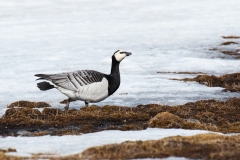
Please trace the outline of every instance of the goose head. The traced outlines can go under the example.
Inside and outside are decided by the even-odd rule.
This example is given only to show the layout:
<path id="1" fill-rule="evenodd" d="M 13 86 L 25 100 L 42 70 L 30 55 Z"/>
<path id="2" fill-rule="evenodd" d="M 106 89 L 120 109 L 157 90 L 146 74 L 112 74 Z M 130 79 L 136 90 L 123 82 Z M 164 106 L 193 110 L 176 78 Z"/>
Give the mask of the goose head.
<path id="1" fill-rule="evenodd" d="M 122 50 L 117 50 L 113 55 L 118 62 L 120 62 L 127 56 L 129 56 L 133 53 Z"/>

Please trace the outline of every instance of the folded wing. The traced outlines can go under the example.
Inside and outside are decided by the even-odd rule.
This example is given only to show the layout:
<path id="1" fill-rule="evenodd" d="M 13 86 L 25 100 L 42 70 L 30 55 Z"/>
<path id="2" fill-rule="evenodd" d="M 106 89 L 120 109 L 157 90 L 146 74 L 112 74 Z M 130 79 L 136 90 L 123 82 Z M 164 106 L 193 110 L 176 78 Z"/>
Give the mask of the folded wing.
<path id="1" fill-rule="evenodd" d="M 78 71 L 65 73 L 55 74 L 38 74 L 34 75 L 41 78 L 37 79 L 38 80 L 46 80 L 50 81 L 57 86 L 64 88 L 69 90 L 76 91 L 80 88 L 79 87 L 91 84 L 97 82 L 101 82 L 103 77 L 107 76 L 106 75 L 102 73 L 96 71 L 90 70 L 80 70 Z"/>

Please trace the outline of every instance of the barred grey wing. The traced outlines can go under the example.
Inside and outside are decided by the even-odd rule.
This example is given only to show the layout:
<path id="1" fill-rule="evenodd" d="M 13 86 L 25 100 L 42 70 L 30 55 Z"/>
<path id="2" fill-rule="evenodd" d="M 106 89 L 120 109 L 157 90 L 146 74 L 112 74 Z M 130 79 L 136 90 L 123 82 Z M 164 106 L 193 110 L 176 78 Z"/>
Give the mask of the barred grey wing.
<path id="1" fill-rule="evenodd" d="M 95 82 L 101 82 L 103 77 L 107 76 L 106 75 L 102 73 L 96 71 L 90 70 L 79 70 L 79 71 L 64 73 L 49 75 L 49 80 L 51 80 L 54 84 L 63 88 L 68 89 L 74 91 L 78 91 L 76 90 L 80 88 L 79 87 L 91 84 Z"/>

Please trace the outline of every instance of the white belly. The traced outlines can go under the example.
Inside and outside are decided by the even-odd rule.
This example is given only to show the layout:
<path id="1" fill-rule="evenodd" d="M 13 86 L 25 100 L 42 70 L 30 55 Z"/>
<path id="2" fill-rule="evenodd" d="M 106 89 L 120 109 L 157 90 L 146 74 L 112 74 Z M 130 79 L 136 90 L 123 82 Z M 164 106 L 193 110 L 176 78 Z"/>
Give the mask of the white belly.
<path id="1" fill-rule="evenodd" d="M 60 87 L 58 87 L 58 90 L 70 98 L 74 100 L 80 100 L 93 103 L 94 102 L 98 102 L 103 100 L 107 98 L 108 96 L 108 82 L 106 78 L 102 78 L 104 79 L 100 82 L 96 82 L 88 85 L 82 86 L 81 85 L 75 93 L 75 91 L 71 91 Z"/>

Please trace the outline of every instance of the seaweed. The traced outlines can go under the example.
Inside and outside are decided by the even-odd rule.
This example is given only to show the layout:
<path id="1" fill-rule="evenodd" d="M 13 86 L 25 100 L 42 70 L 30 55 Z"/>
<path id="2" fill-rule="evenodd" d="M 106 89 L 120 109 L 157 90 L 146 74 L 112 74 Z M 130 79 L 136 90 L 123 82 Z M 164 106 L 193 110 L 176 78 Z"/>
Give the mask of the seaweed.
<path id="1" fill-rule="evenodd" d="M 26 107 L 22 108 L 12 108 L 8 109 L 0 120 L 0 136 L 30 136 L 53 135 L 76 135 L 106 130 L 142 130 L 149 127 L 168 128 L 200 129 L 225 133 L 235 133 L 240 132 L 240 98 L 232 98 L 225 102 L 214 100 L 201 100 L 199 101 L 186 103 L 185 105 L 171 106 L 160 105 L 156 104 L 140 105 L 136 107 L 106 106 L 101 107 L 95 106 L 84 107 L 79 109 L 73 109 L 66 111 L 54 108 L 46 108 L 41 112 L 37 109 L 30 108 Z"/>
<path id="2" fill-rule="evenodd" d="M 175 157 L 184 157 L 194 159 L 219 159 L 223 160 L 232 159 L 239 159 L 240 153 L 240 135 L 232 136 L 225 136 L 217 134 L 207 133 L 209 134 L 201 134 L 193 136 L 183 137 L 185 136 L 177 136 L 164 138 L 159 140 L 137 141 L 127 141 L 120 144 L 110 144 L 102 146 L 96 147 L 92 147 L 84 151 L 80 154 L 74 156 L 82 159 L 125 159 L 148 158 L 162 158 L 174 156 Z"/>
<path id="3" fill-rule="evenodd" d="M 240 73 L 234 73 L 230 74 L 226 74 L 218 77 L 213 75 L 199 75 L 194 78 L 175 79 L 171 79 L 173 80 L 180 80 L 185 82 L 188 81 L 195 81 L 201 84 L 205 85 L 209 87 L 221 87 L 226 88 L 222 91 L 239 92 L 240 92 Z"/>

